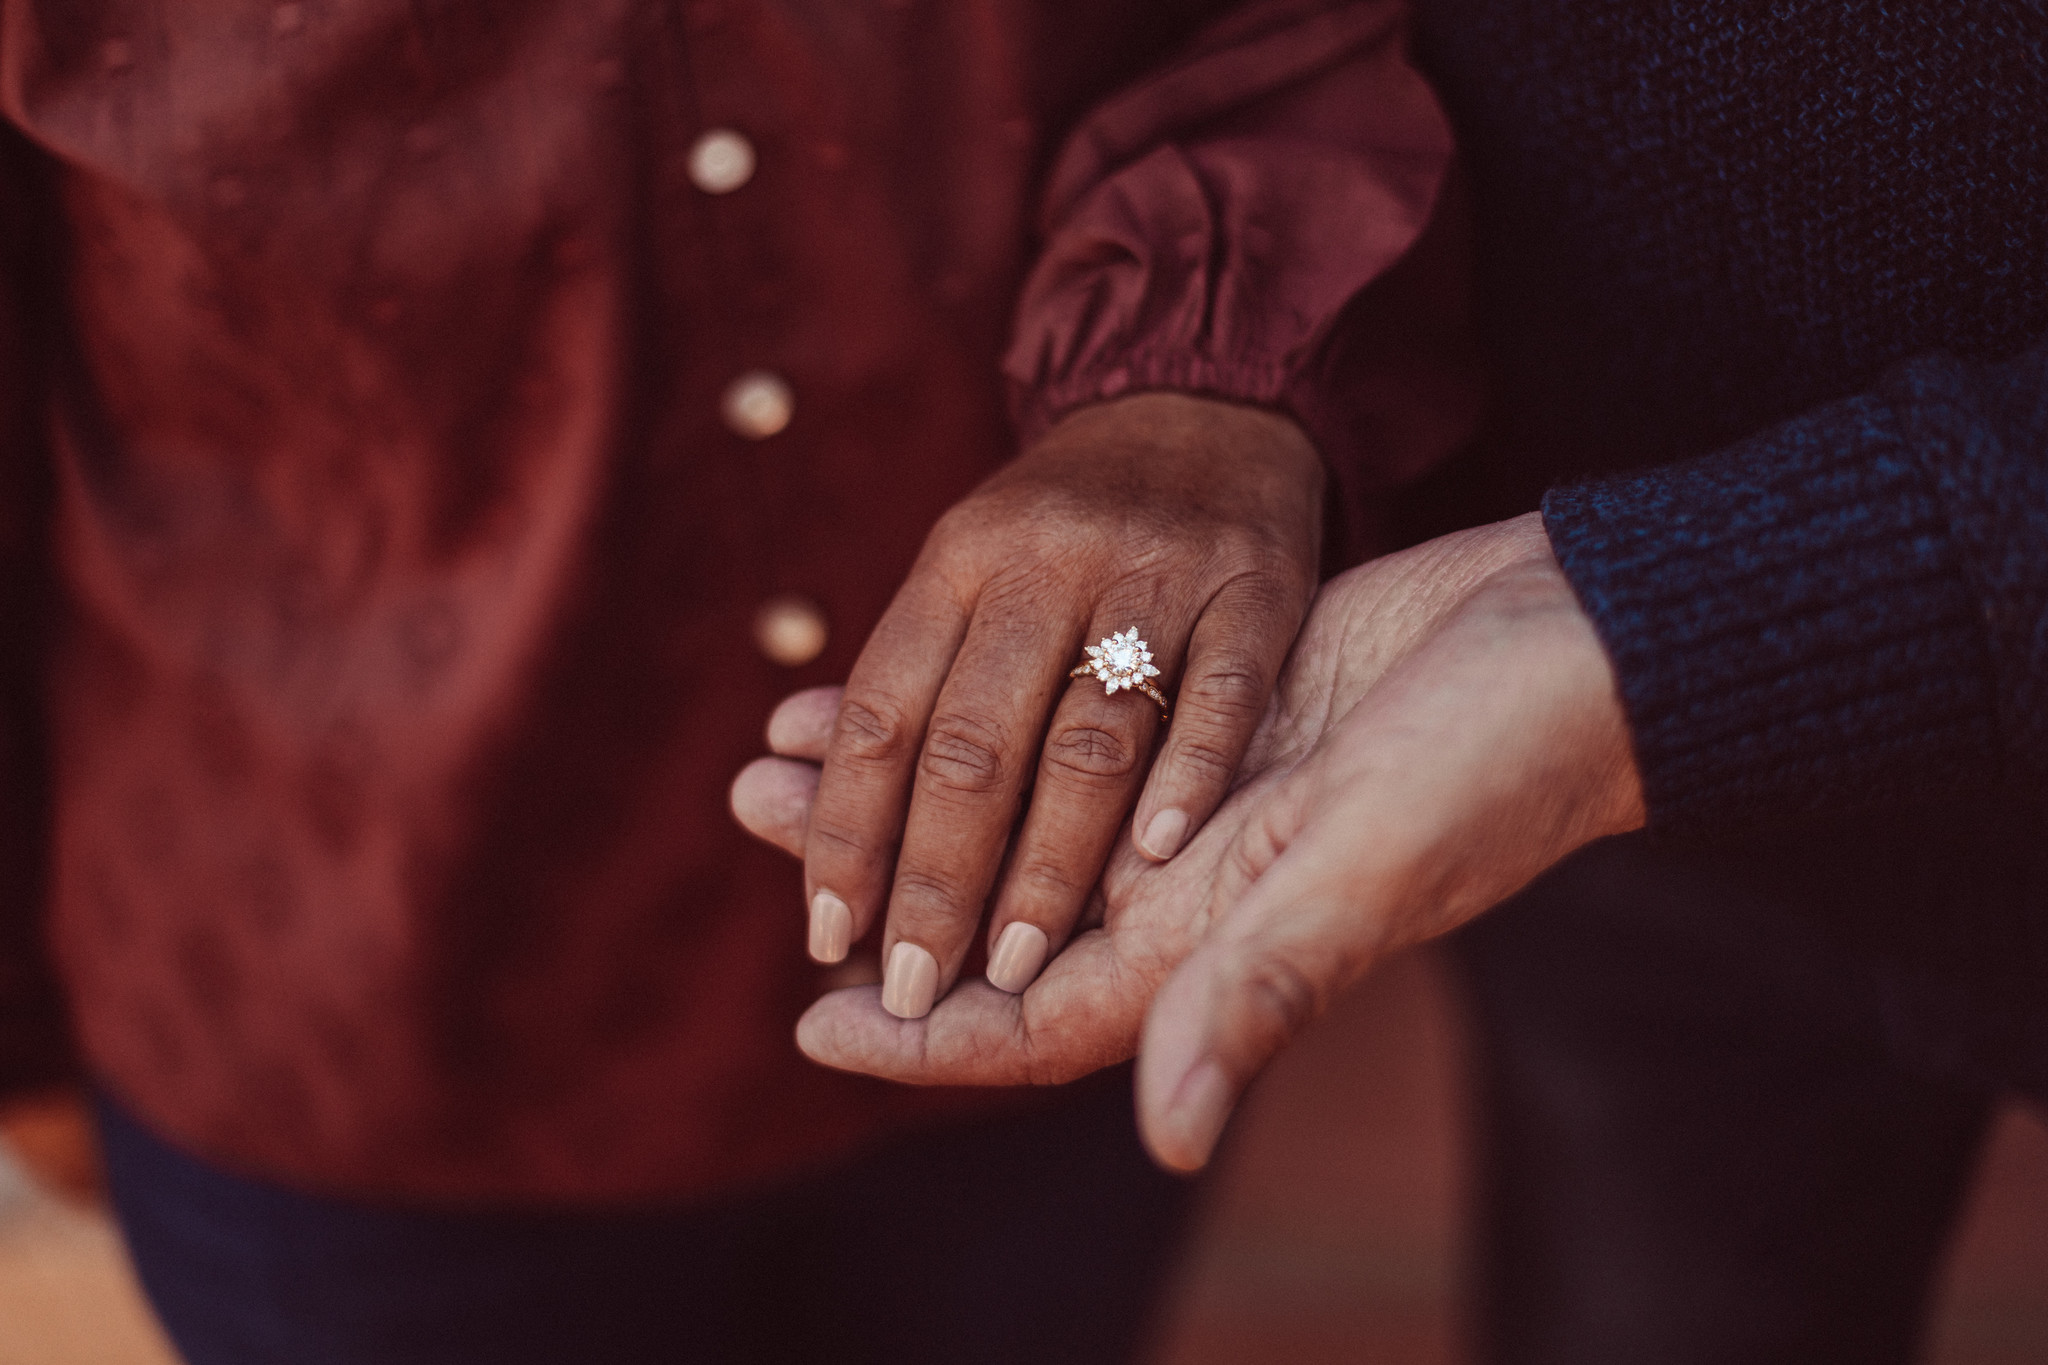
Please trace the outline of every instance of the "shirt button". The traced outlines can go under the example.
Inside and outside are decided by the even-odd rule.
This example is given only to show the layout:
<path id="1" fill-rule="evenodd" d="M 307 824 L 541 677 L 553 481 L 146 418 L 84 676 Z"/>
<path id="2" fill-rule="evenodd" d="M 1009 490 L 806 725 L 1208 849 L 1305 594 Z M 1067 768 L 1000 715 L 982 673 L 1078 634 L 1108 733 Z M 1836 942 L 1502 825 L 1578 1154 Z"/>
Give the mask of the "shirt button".
<path id="1" fill-rule="evenodd" d="M 727 387 L 721 399 L 721 415 L 728 428 L 736 434 L 752 440 L 764 440 L 778 434 L 788 426 L 793 417 L 794 393 L 783 378 L 769 371 L 750 371 L 734 379 Z"/>
<path id="2" fill-rule="evenodd" d="M 796 668 L 812 662 L 823 652 L 829 637 L 828 624 L 821 610 L 809 600 L 795 596 L 781 596 L 769 600 L 757 612 L 754 623 L 755 641 L 763 656 L 772 662 L 785 667 Z"/>
<path id="3" fill-rule="evenodd" d="M 708 194 L 722 195 L 739 189 L 750 180 L 756 168 L 756 153 L 751 141 L 732 129 L 714 129 L 701 134 L 688 151 L 687 168 L 690 180 L 699 189 Z"/>

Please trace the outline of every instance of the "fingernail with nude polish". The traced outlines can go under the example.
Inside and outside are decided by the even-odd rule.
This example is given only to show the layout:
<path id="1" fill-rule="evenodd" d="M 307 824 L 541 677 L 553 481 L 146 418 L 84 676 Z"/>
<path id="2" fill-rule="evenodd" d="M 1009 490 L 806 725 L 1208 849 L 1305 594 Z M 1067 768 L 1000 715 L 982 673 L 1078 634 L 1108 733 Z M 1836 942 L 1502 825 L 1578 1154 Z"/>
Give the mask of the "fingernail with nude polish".
<path id="1" fill-rule="evenodd" d="M 819 890 L 813 897 L 810 909 L 808 949 L 811 957 L 819 963 L 837 964 L 846 958 L 851 943 L 851 920 L 849 906 L 829 890 Z"/>
<path id="2" fill-rule="evenodd" d="M 899 942 L 892 951 L 886 967 L 881 1003 L 889 1013 L 904 1019 L 919 1019 L 929 1013 L 934 1003 L 938 979 L 938 964 L 929 952 L 914 944 Z"/>
<path id="3" fill-rule="evenodd" d="M 1016 994 L 1025 990 L 1037 976 L 1045 961 L 1049 946 L 1048 936 L 1035 925 L 1015 920 L 1003 930 L 990 957 L 986 975 L 989 982 L 1005 992 Z"/>
<path id="4" fill-rule="evenodd" d="M 1216 1062 L 1205 1060 L 1189 1071 L 1178 1088 L 1161 1125 L 1159 1152 L 1167 1164 L 1183 1170 L 1194 1171 L 1207 1163 L 1227 1121 L 1234 1096 L 1230 1082 Z"/>
<path id="5" fill-rule="evenodd" d="M 1183 810 L 1169 808 L 1157 812 L 1149 822 L 1139 842 L 1140 851 L 1158 862 L 1172 857 L 1179 849 L 1188 829 L 1189 817 Z"/>

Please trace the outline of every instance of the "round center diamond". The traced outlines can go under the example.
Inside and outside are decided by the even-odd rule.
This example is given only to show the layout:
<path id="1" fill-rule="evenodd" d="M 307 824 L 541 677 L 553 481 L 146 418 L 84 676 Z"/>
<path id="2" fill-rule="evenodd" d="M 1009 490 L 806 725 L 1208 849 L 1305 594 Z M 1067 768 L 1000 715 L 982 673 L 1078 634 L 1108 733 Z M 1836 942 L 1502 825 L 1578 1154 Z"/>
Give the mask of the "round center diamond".
<path id="1" fill-rule="evenodd" d="M 1160 670 L 1151 663 L 1152 655 L 1147 643 L 1139 637 L 1135 626 L 1105 638 L 1099 644 L 1086 647 L 1084 660 L 1070 676 L 1091 675 L 1103 683 L 1107 693 L 1133 688 L 1143 691 L 1161 705 L 1163 714 L 1167 703 L 1146 680 L 1160 675 Z"/>

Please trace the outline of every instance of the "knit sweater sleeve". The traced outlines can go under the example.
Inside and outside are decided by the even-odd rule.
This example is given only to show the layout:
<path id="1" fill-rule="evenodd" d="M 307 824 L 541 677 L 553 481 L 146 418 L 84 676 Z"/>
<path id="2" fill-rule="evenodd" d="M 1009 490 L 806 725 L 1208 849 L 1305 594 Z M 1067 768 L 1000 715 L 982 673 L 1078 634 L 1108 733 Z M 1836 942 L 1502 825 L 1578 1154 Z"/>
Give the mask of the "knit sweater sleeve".
<path id="1" fill-rule="evenodd" d="M 1898 366 L 1870 392 L 1827 405 L 1700 460 L 1551 491 L 1542 508 L 1551 543 L 1614 659 L 1654 828 L 1707 832 L 1989 791 L 2005 786 L 2034 802 L 2048 791 L 2048 341 L 2010 360 L 1983 364 L 1930 355 Z"/>

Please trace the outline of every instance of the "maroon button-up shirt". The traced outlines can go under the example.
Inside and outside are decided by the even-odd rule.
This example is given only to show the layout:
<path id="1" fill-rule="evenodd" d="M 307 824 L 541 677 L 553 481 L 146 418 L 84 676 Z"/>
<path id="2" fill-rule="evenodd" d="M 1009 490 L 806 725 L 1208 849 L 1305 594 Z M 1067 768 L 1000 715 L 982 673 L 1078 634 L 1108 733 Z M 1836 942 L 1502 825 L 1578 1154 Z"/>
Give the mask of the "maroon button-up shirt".
<path id="1" fill-rule="evenodd" d="M 1450 151 L 1445 123 L 1405 57 L 1393 0 L 1222 5 L 984 0 L 518 0 L 483 6 L 401 0 L 4 1 L 0 73 L 8 135 L 7 540 L 15 715 L 6 806 L 16 928 L 0 985 L 24 1020 L 32 1011 L 35 883 L 85 1062 L 161 1130 L 222 1162 L 311 1186 L 406 1198 L 583 1201 L 694 1195 L 815 1161 L 935 1101 L 805 1064 L 789 1028 L 819 984 L 803 953 L 797 871 L 734 828 L 723 795 L 781 694 L 844 675 L 934 519 L 1015 448 L 1011 410 L 1032 429 L 1074 405 L 1135 388 L 1176 387 L 1291 408 L 1319 435 L 1352 499 L 1436 454 L 1419 353 L 1345 339 L 1432 215 Z M 762 602 L 789 595 L 817 604 L 830 640 L 800 668 L 764 659 L 753 626 Z M 750 179 L 690 153 L 714 129 L 756 158 Z M 730 385 L 764 372 L 766 406 L 727 412 Z"/>

